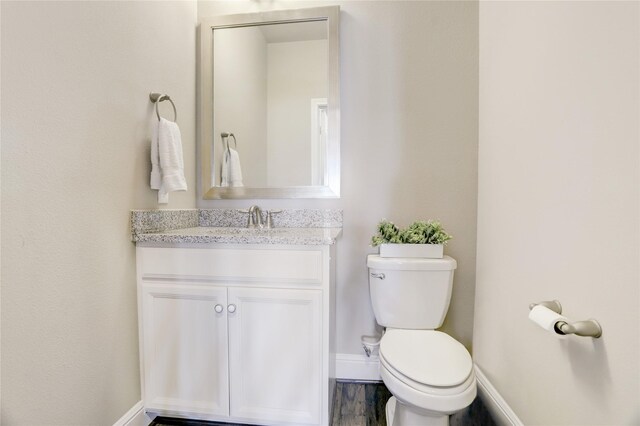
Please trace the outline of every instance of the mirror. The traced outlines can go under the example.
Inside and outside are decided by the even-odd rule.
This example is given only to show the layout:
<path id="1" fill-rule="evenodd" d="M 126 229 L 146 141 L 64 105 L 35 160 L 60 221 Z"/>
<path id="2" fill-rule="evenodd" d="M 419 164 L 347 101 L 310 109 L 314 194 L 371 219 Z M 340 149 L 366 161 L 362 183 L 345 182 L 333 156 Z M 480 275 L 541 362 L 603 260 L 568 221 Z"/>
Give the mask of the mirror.
<path id="1" fill-rule="evenodd" d="M 203 199 L 241 198 L 339 198 L 339 75 L 338 28 L 339 6 L 222 16 L 202 20 L 200 31 L 200 94 L 199 111 L 201 186 Z"/>

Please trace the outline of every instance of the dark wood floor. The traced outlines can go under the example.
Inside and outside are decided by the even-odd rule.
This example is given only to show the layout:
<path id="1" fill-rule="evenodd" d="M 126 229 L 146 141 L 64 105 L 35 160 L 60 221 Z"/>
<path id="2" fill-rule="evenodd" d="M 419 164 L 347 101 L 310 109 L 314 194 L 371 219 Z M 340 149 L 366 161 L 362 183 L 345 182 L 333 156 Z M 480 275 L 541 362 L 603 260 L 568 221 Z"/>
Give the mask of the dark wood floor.
<path id="1" fill-rule="evenodd" d="M 336 393 L 334 405 L 334 414 L 332 420 L 332 426 L 386 426 L 385 411 L 385 405 L 391 395 L 383 383 L 364 383 L 338 382 L 336 386 Z M 243 426 L 245 425 L 179 419 L 159 417 L 149 426 Z"/>
<path id="2" fill-rule="evenodd" d="M 383 383 L 365 383 L 337 382 L 334 410 L 331 426 L 386 426 L 385 405 L 391 394 Z M 496 426 L 478 397 L 473 404 L 450 418 L 450 426 Z M 150 426 L 245 426 L 235 424 L 157 417 Z"/>
<path id="3" fill-rule="evenodd" d="M 334 414 L 332 420 L 332 426 L 386 426 L 385 407 L 387 401 L 392 395 L 383 383 L 355 383 L 337 382 L 334 410 Z"/>
<path id="4" fill-rule="evenodd" d="M 337 383 L 336 396 L 332 426 L 386 426 L 385 406 L 391 394 L 383 383 Z M 464 409 L 450 416 L 450 426 L 496 426 L 488 411 L 480 399 L 476 398 L 472 404 Z"/>

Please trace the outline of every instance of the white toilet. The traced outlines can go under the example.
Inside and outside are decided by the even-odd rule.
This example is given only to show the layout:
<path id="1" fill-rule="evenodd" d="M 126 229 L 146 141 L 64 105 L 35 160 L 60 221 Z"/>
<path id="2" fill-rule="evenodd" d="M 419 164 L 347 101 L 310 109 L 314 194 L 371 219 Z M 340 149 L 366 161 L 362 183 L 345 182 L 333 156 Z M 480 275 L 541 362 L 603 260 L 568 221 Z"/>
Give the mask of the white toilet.
<path id="1" fill-rule="evenodd" d="M 471 404 L 476 396 L 476 381 L 471 356 L 463 345 L 445 333 L 435 330 L 441 326 L 448 310 L 451 297 L 454 271 L 457 265 L 455 260 L 447 256 L 441 259 L 407 258 L 383 258 L 378 255 L 369 255 L 367 260 L 372 306 L 378 324 L 386 328 L 380 343 L 380 374 L 386 386 L 393 395 L 386 407 L 387 425 L 392 426 L 406 426 L 449 425 L 449 415 Z"/>

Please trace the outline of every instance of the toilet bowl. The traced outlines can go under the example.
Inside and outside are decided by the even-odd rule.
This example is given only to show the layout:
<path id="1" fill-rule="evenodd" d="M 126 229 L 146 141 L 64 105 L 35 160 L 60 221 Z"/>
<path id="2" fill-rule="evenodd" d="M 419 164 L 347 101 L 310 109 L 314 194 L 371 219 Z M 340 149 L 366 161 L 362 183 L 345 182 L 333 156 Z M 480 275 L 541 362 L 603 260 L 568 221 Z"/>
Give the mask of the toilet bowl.
<path id="1" fill-rule="evenodd" d="M 453 273 L 457 266 L 456 261 L 448 256 L 438 259 L 426 259 L 384 258 L 377 255 L 369 255 L 367 261 L 370 273 L 369 281 L 372 305 L 377 323 L 387 328 L 379 344 L 380 376 L 393 396 L 388 402 L 386 409 L 387 425 L 392 426 L 449 426 L 449 416 L 471 404 L 476 396 L 477 385 L 471 357 L 465 347 L 447 334 L 436 330 L 441 326 L 449 307 L 453 283 Z"/>
<path id="2" fill-rule="evenodd" d="M 476 381 L 471 358 L 465 348 L 458 342 L 446 334 L 438 331 L 428 330 L 403 330 L 393 329 L 387 331 L 381 340 L 380 357 L 380 374 L 386 386 L 394 396 L 387 404 L 387 421 L 390 426 L 429 426 L 434 425 L 445 426 L 449 424 L 448 416 L 471 404 L 476 396 Z"/>

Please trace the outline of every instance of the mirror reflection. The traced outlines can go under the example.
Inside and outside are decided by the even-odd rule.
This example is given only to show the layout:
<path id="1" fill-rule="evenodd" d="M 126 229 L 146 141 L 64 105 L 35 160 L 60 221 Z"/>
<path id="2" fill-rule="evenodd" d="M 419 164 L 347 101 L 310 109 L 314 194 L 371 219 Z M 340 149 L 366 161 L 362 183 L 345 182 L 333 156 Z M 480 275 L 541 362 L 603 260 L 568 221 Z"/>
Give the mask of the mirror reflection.
<path id="1" fill-rule="evenodd" d="M 270 188 L 301 186 L 328 186 L 327 148 L 328 116 L 327 102 L 328 94 L 328 29 L 326 20 L 234 27 L 213 29 L 213 132 L 211 143 L 211 185 L 215 187 L 237 187 Z"/>
<path id="2" fill-rule="evenodd" d="M 233 15 L 222 15 L 202 19 L 200 28 L 198 129 L 200 136 L 199 151 L 199 196 L 205 199 L 314 198 L 335 198 L 340 196 L 340 102 L 339 67 L 339 6 L 271 11 Z"/>

